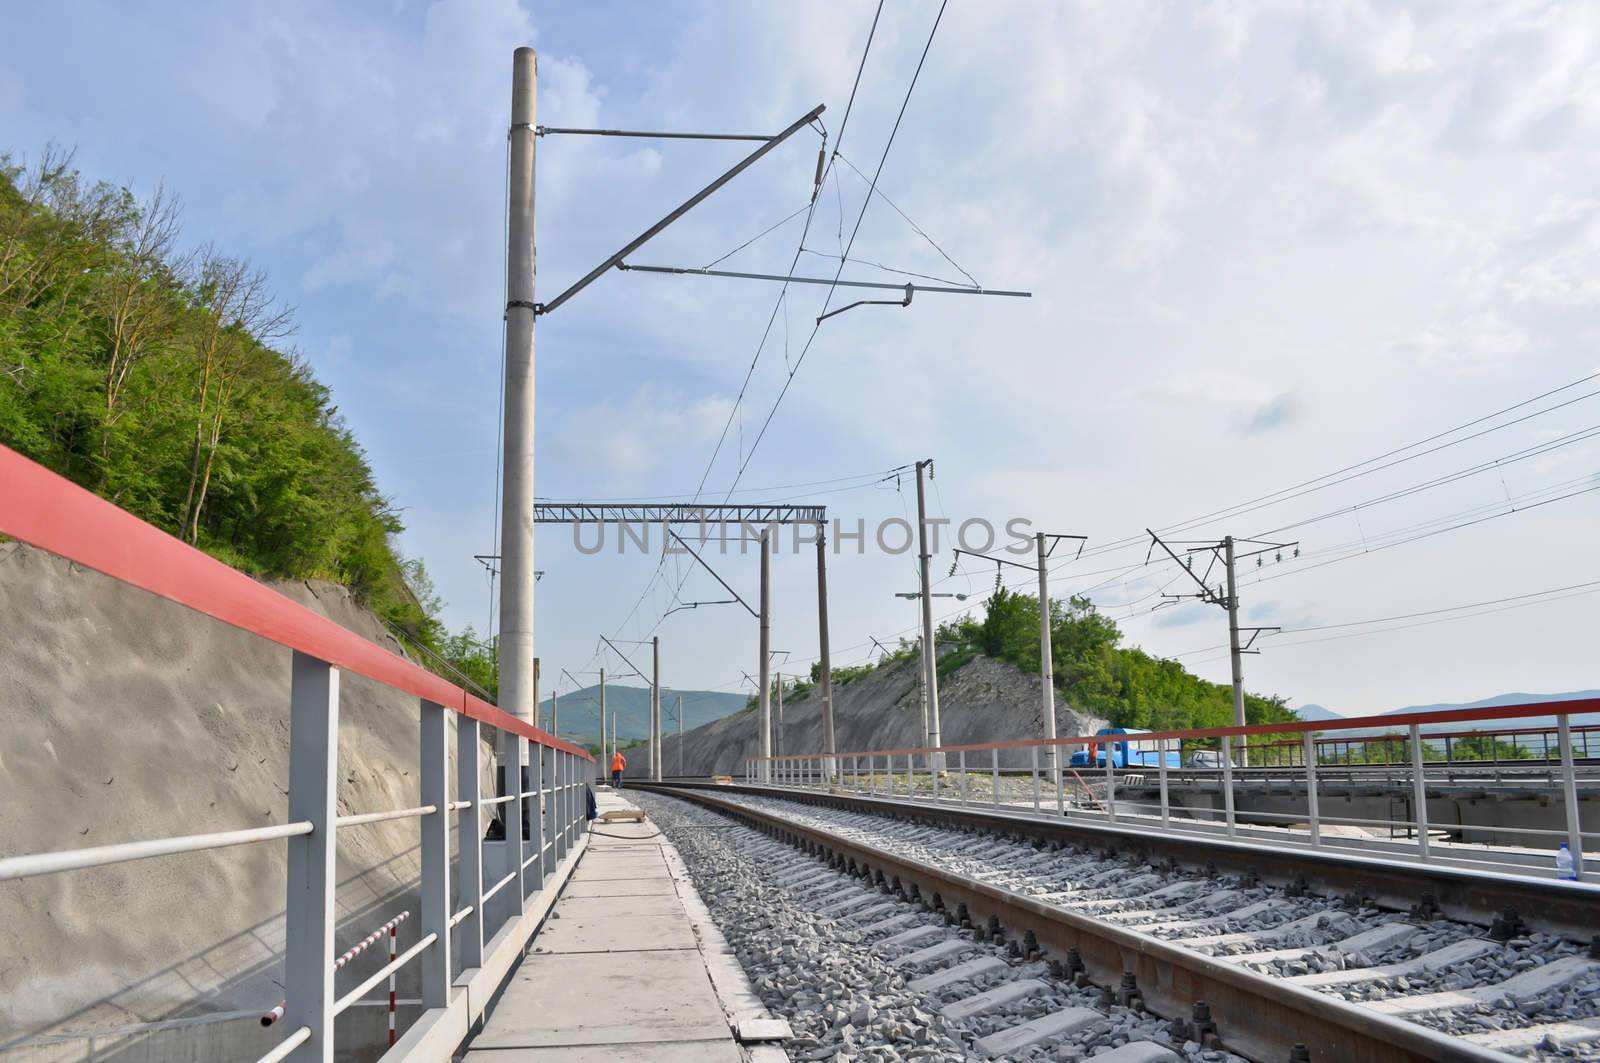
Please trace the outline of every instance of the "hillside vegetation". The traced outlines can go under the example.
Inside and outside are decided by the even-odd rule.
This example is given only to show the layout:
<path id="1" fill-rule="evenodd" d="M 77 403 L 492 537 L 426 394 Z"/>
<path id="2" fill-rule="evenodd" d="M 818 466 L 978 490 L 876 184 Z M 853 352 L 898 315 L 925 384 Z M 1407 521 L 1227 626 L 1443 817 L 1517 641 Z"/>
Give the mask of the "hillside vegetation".
<path id="1" fill-rule="evenodd" d="M 0 155 L 0 442 L 223 561 L 259 577 L 331 579 L 348 587 L 391 628 L 465 663 L 491 687 L 494 668 L 470 634 L 447 641 L 435 618 L 438 605 L 419 563 L 402 558 L 392 541 L 402 525 L 325 388 L 290 344 L 292 312 L 274 298 L 262 271 L 210 245 L 187 251 L 180 244 L 178 202 L 164 189 L 141 201 L 125 188 L 84 181 L 65 154 L 49 151 L 28 168 Z"/>
<path id="2" fill-rule="evenodd" d="M 1123 635 L 1113 620 L 1102 615 L 1087 598 L 1075 597 L 1066 602 L 1051 600 L 1053 679 L 1060 696 L 1072 710 L 1107 719 L 1112 725 L 1157 730 L 1180 730 L 1227 726 L 1233 723 L 1231 686 L 1202 680 L 1174 660 L 1155 657 L 1138 648 L 1121 645 Z M 969 616 L 940 627 L 937 636 L 940 677 L 949 676 L 979 654 L 1012 664 L 1035 675 L 1041 671 L 1038 598 L 999 588 L 985 602 L 982 620 Z M 1282 697 L 1246 694 L 1246 717 L 1249 724 L 1279 723 L 1297 719 Z M 877 663 L 877 667 L 896 664 L 916 655 L 916 644 L 903 640 L 897 649 Z M 873 665 L 834 669 L 835 685 L 852 682 L 873 670 Z M 809 680 L 796 684 L 793 698 L 805 697 L 820 675 L 815 664 Z"/>

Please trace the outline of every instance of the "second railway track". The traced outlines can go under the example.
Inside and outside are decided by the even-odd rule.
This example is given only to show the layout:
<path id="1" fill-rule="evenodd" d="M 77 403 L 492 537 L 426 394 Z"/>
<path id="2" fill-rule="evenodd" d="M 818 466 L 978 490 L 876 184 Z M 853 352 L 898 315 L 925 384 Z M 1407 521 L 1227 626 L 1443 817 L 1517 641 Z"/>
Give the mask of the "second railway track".
<path id="1" fill-rule="evenodd" d="M 1425 893 L 1413 912 L 1382 911 L 1355 895 L 1346 901 L 1263 884 L 1251 873 L 1225 878 L 1163 860 L 1159 865 L 1006 831 L 922 821 L 910 810 L 850 808 L 744 793 L 673 789 L 678 794 L 824 859 L 840 884 L 855 878 L 913 898 L 957 929 L 972 927 L 912 962 L 967 963 L 968 942 L 999 941 L 1013 953 L 1009 971 L 989 970 L 983 1008 L 1005 1006 L 1028 1049 L 1003 1058 L 1081 1058 L 1060 1047 L 1036 1054 L 1060 1038 L 1030 1035 L 1068 1021 L 1082 1003 L 1064 1004 L 1058 986 L 1098 986 L 1103 1009 L 1132 1003 L 1166 1020 L 1163 1051 L 1227 1049 L 1255 1061 L 1600 1060 L 1600 956 L 1594 944 L 1531 932 L 1514 917 L 1488 929 L 1442 916 Z M 1015 973 L 1035 948 L 1052 976 L 1041 980 Z M 1146 1032 L 1127 1050 L 1166 1060 Z M 1025 1029 L 1014 1008 L 1029 1000 L 1039 1026 Z M 929 1006 L 966 1014 L 963 1005 L 930 999 Z M 1572 922 L 1571 897 L 1562 898 L 1563 922 Z M 966 1048 L 979 1057 L 1000 1041 Z M 949 985 L 929 971 L 920 984 Z M 1062 1005 L 1040 1011 L 1040 998 Z"/>

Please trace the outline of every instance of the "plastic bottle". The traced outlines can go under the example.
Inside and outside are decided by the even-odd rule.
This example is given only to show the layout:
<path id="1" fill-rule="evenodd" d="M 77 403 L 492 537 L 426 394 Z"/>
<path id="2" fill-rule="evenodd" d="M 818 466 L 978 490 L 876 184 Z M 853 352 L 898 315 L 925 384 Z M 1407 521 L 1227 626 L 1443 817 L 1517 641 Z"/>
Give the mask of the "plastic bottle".
<path id="1" fill-rule="evenodd" d="M 1567 843 L 1562 842 L 1556 854 L 1556 863 L 1557 877 L 1563 880 L 1576 881 L 1578 877 L 1574 859 Z"/>

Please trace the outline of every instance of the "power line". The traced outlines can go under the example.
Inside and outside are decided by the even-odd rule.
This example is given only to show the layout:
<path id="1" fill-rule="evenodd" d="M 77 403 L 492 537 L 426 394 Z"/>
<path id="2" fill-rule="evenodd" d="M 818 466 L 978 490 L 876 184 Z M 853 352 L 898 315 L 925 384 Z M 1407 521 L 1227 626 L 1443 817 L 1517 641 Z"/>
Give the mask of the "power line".
<path id="1" fill-rule="evenodd" d="M 812 204 L 808 203 L 771 226 L 722 255 L 708 263 L 704 268 L 708 269 L 720 263 L 738 253 L 811 208 Z"/>
<path id="2" fill-rule="evenodd" d="M 739 414 L 754 372 L 771 332 L 779 310 L 784 307 L 789 286 L 786 280 L 774 304 L 769 318 L 723 429 L 694 494 L 694 499 L 698 500 L 725 442 L 729 429 Z M 843 139 L 883 6 L 880 0 L 862 55 L 850 96 L 835 144 L 835 150 Z M 664 569 L 667 556 L 664 552 L 640 596 L 619 627 L 618 632 L 636 615 L 641 605 L 659 580 Z M 801 252 L 814 219 L 819 196 L 815 191 L 807 208 L 806 220 L 787 274 L 792 275 L 800 259 Z M 733 483 L 724 496 L 724 501 L 731 496 L 748 463 L 741 453 L 741 463 Z M 680 592 L 688 577 L 689 570 L 680 569 L 680 575 L 674 597 Z M 823 181 L 833 168 L 831 159 L 822 176 Z M 664 612 L 656 621 L 652 631 L 660 625 Z"/>
<path id="3" fill-rule="evenodd" d="M 959 264 L 912 219 L 881 190 L 876 189 L 875 184 L 873 189 L 869 190 L 869 196 L 874 193 L 882 199 L 924 239 L 938 253 L 969 281 L 973 287 L 982 287 L 969 272 Z M 866 180 L 865 175 L 846 157 L 841 155 L 836 144 L 835 155 L 862 179 Z"/>
<path id="4" fill-rule="evenodd" d="M 833 280 L 837 284 L 858 234 L 876 186 L 902 122 L 948 2 L 943 0 L 886 143 L 849 240 L 842 255 Z M 765 435 L 795 376 L 803 364 L 820 327 L 820 316 L 793 368 L 789 372 L 753 443 L 734 480 L 735 487 Z M 822 304 L 825 316 L 836 288 L 831 285 Z"/>
<path id="5" fill-rule="evenodd" d="M 1209 512 L 1160 528 L 1163 533 L 1174 534 L 1217 520 L 1254 511 L 1287 499 L 1278 497 L 1287 495 L 1418 448 L 1495 419 L 1534 403 L 1600 378 L 1600 373 L 1593 373 L 1508 406 L 1367 459 L 1231 506 Z M 1595 396 L 1599 390 L 1567 401 L 1455 442 L 1464 442 Z M 1109 553 L 1143 544 L 1145 540 L 1142 535 L 1133 535 L 1086 550 L 1085 557 Z"/>
<path id="6" fill-rule="evenodd" d="M 834 156 L 837 156 L 853 109 L 853 105 L 861 80 L 883 7 L 883 0 L 879 1 L 853 84 L 839 132 L 835 140 Z"/>

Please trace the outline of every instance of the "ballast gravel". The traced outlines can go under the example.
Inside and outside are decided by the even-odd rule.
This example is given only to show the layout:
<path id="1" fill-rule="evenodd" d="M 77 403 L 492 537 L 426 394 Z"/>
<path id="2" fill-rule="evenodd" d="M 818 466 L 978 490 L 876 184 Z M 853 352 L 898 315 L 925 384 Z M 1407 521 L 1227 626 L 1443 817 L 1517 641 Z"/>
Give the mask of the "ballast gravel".
<path id="1" fill-rule="evenodd" d="M 719 795 L 761 811 L 781 814 L 797 824 L 827 830 L 874 849 L 949 869 L 1052 904 L 1126 926 L 1211 955 L 1234 958 L 1257 971 L 1281 978 L 1403 963 L 1464 940 L 1485 937 L 1482 928 L 1442 919 L 1417 924 L 1419 932 L 1387 947 L 1345 953 L 1332 946 L 1355 935 L 1408 919 L 1400 914 L 1248 882 L 1208 877 L 1189 871 L 1071 847 L 1053 848 L 1023 837 L 908 822 L 889 817 L 744 794 Z M 1584 951 L 1581 947 L 1554 935 L 1530 934 L 1498 945 L 1482 956 L 1429 971 L 1318 987 L 1321 991 L 1356 1003 L 1497 984 L 1523 971 Z M 1406 1017 L 1454 1036 L 1591 1018 L 1600 1013 L 1600 978 L 1587 978 L 1527 1000 L 1506 1000 Z M 1544 1046 L 1522 1053 L 1526 1059 L 1600 1061 L 1600 1042 L 1561 1047 Z M 1299 955 L 1250 958 L 1253 954 L 1306 949 Z"/>
<path id="2" fill-rule="evenodd" d="M 1101 991 L 1052 977 L 1047 963 L 1011 958 L 1004 947 L 974 940 L 919 903 L 897 899 L 763 834 L 689 802 L 663 795 L 635 792 L 629 795 L 671 839 L 712 915 L 767 1008 L 788 1020 L 796 1036 L 784 1045 L 793 1060 L 873 1063 L 978 1060 L 977 1039 L 1066 1008 L 1098 1009 L 1102 1017 L 1083 1030 L 1007 1054 L 1008 1060 L 1084 1061 L 1134 1041 L 1149 1041 L 1169 1049 L 1189 1063 L 1246 1063 L 1239 1056 L 1193 1043 L 1173 1045 L 1169 1023 L 1149 1013 L 1101 1002 Z M 920 993 L 908 983 L 942 968 L 895 965 L 912 951 L 954 939 L 966 944 L 950 964 L 990 956 L 1000 967 Z M 980 1014 L 954 1020 L 940 1009 L 994 987 L 1036 978 L 1044 987 Z M 898 948 L 884 943 L 898 937 L 908 942 Z"/>

